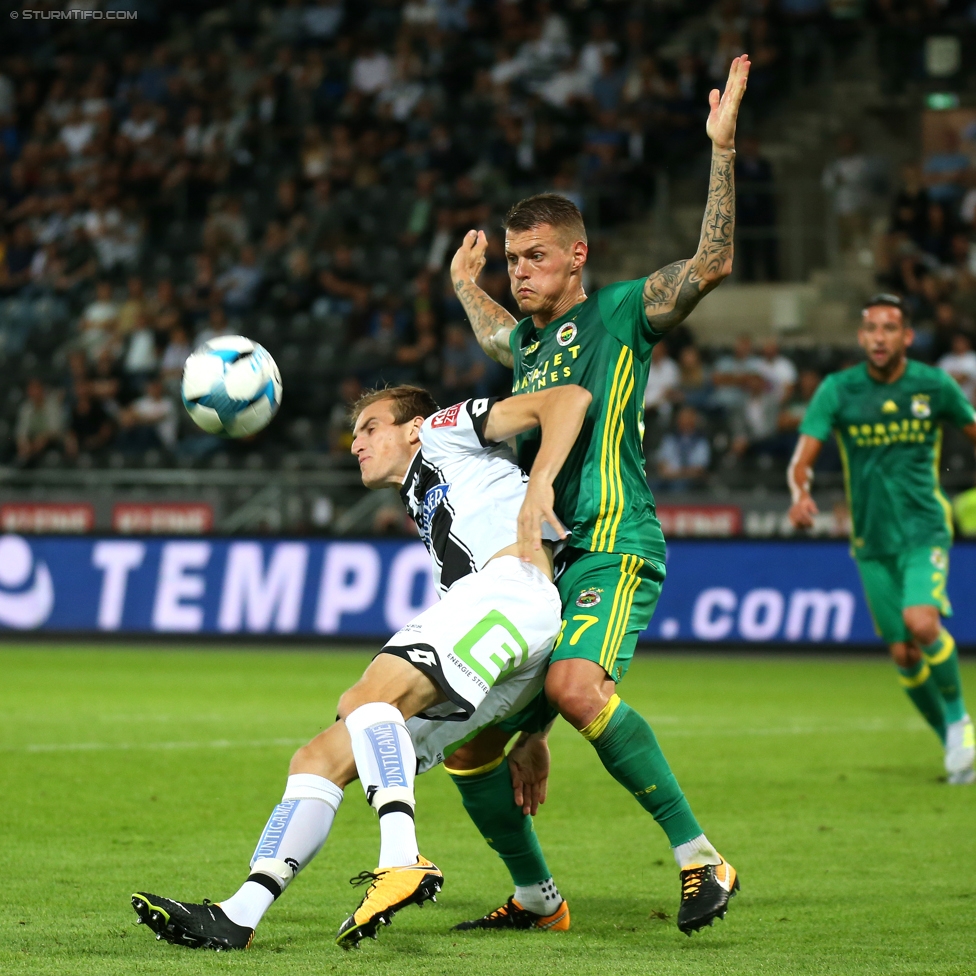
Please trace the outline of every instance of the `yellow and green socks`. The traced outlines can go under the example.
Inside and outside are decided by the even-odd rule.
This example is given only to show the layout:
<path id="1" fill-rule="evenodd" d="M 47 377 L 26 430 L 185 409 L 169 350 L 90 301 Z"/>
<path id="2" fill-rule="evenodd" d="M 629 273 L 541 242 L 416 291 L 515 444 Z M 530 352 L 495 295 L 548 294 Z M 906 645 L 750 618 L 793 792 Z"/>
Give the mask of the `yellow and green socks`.
<path id="1" fill-rule="evenodd" d="M 503 757 L 481 769 L 468 771 L 448 770 L 461 795 L 462 802 L 470 817 L 489 845 L 503 860 L 517 887 L 533 886 L 550 879 L 551 875 L 533 826 L 532 817 L 524 814 L 514 801 L 511 778 L 507 763 Z"/>
<path id="2" fill-rule="evenodd" d="M 946 711 L 942 695 L 929 664 L 924 657 L 916 663 L 907 667 L 898 667 L 900 681 L 906 693 L 917 709 L 944 743 L 946 734 Z"/>
<path id="3" fill-rule="evenodd" d="M 635 797 L 642 807 L 649 812 L 666 833 L 671 847 L 677 847 L 701 835 L 702 831 L 667 762 L 647 721 L 614 694 L 596 718 L 580 732 L 593 746 L 608 772 Z"/>
<path id="4" fill-rule="evenodd" d="M 961 720 L 967 715 L 962 693 L 958 653 L 954 639 L 946 629 L 942 628 L 936 640 L 931 644 L 921 648 L 926 663 L 931 671 L 932 676 L 944 702 L 945 721 L 948 725 Z"/>

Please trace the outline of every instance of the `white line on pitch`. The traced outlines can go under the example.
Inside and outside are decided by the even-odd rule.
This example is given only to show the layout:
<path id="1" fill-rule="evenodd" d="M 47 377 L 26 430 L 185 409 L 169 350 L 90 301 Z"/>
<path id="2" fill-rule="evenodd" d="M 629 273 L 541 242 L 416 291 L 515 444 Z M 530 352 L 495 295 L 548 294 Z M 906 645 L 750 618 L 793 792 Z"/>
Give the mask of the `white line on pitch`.
<path id="1" fill-rule="evenodd" d="M 193 742 L 158 742 L 136 743 L 78 743 L 32 744 L 17 746 L 0 747 L 1 752 L 47 753 L 52 752 L 135 751 L 149 750 L 154 751 L 208 749 L 262 748 L 303 745 L 307 743 L 308 739 L 280 738 L 263 740 L 216 740 Z"/>

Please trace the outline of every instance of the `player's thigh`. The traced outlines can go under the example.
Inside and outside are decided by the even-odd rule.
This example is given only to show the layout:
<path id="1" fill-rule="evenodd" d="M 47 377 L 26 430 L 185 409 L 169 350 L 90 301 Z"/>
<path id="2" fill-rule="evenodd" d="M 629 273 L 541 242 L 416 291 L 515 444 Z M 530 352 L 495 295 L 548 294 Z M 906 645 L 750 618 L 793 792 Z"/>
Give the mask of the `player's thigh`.
<path id="1" fill-rule="evenodd" d="M 903 576 L 897 558 L 881 559 L 857 559 L 856 563 L 869 609 L 877 632 L 888 645 L 903 643 L 910 640 L 902 615 Z"/>
<path id="2" fill-rule="evenodd" d="M 462 579 L 437 603 L 423 612 L 389 640 L 382 652 L 401 657 L 429 676 L 450 702 L 426 716 L 470 719 L 497 682 L 506 682 L 515 674 L 544 665 L 559 629 L 559 596 L 553 584 L 537 569 L 511 556 L 492 560 L 482 571 Z"/>
<path id="3" fill-rule="evenodd" d="M 551 662 L 580 658 L 596 662 L 614 681 L 620 681 L 629 667 L 639 635 L 648 625 L 658 602 L 664 578 L 664 568 L 652 561 L 628 554 L 587 553 L 575 560 L 560 577 L 557 584 L 563 603 L 563 614 L 560 635 L 551 658 Z"/>
<path id="4" fill-rule="evenodd" d="M 902 596 L 902 608 L 921 606 L 934 606 L 942 616 L 952 616 L 952 608 L 947 595 L 947 586 L 949 571 L 949 554 L 947 549 L 940 547 L 922 547 L 908 552 L 901 557 L 903 585 Z"/>
<path id="5" fill-rule="evenodd" d="M 412 663 L 398 656 L 380 652 L 368 666 L 360 680 L 341 696 L 337 713 L 342 720 L 361 705 L 372 702 L 384 702 L 395 705 L 407 718 L 447 699 L 444 693 L 431 677 L 420 670 Z"/>

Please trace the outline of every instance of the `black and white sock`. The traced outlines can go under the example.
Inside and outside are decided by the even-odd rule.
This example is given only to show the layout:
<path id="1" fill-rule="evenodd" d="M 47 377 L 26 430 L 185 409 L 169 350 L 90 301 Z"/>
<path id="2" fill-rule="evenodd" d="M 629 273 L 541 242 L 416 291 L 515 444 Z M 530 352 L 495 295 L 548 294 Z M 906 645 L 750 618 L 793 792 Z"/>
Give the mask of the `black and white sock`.
<path id="1" fill-rule="evenodd" d="M 401 712 L 389 703 L 375 702 L 360 706 L 346 717 L 345 724 L 349 732 L 359 777 L 370 803 L 379 815 L 381 842 L 378 867 L 391 867 L 415 864 L 419 855 L 414 818 L 414 784 L 417 762 L 415 750 Z"/>
<path id="2" fill-rule="evenodd" d="M 289 776 L 283 797 L 270 816 L 251 860 L 251 873 L 240 889 L 220 906 L 231 922 L 254 929 L 263 915 L 301 869 L 314 858 L 326 841 L 339 806 L 343 798 L 343 790 L 327 779 L 313 774 L 295 774 Z"/>
<path id="3" fill-rule="evenodd" d="M 530 886 L 516 886 L 514 899 L 523 908 L 542 916 L 549 916 L 555 912 L 563 900 L 552 877 Z"/>

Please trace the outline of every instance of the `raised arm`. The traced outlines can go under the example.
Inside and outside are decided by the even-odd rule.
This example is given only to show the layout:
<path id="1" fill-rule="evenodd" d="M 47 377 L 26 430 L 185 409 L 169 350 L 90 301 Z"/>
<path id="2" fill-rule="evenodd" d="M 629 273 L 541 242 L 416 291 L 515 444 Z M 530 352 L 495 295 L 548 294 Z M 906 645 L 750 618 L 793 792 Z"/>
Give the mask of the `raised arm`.
<path id="1" fill-rule="evenodd" d="M 485 425 L 485 437 L 494 441 L 502 441 L 536 427 L 541 427 L 542 441 L 531 470 L 525 498 L 518 518 L 518 541 L 522 559 L 529 562 L 531 551 L 541 549 L 543 522 L 548 522 L 563 539 L 568 534 L 553 511 L 554 500 L 553 483 L 570 452 L 581 430 L 587 409 L 592 399 L 590 392 L 576 385 L 571 384 L 533 393 L 516 396 L 496 403 Z"/>
<path id="2" fill-rule="evenodd" d="M 708 196 L 698 249 L 694 257 L 668 265 L 648 277 L 643 292 L 645 314 L 652 329 L 657 333 L 664 333 L 684 320 L 705 294 L 714 289 L 732 270 L 735 211 L 734 169 L 735 153 L 734 143 L 737 114 L 746 88 L 750 64 L 747 54 L 733 60 L 724 93 L 712 90 L 709 96 L 710 112 L 705 129 L 713 144 Z"/>
<path id="3" fill-rule="evenodd" d="M 813 524 L 813 517 L 819 512 L 810 492 L 813 474 L 813 467 L 822 449 L 823 442 L 806 434 L 800 436 L 788 469 L 787 478 L 792 500 L 789 516 L 791 522 L 795 528 L 810 528 Z M 976 437 L 976 424 L 974 424 L 974 437 Z"/>
<path id="4" fill-rule="evenodd" d="M 451 277 L 457 295 L 467 315 L 480 346 L 488 356 L 510 369 L 513 365 L 513 358 L 509 344 L 509 338 L 517 320 L 477 285 L 477 279 L 484 267 L 487 239 L 484 232 L 471 230 L 466 235 L 451 264 Z"/>

